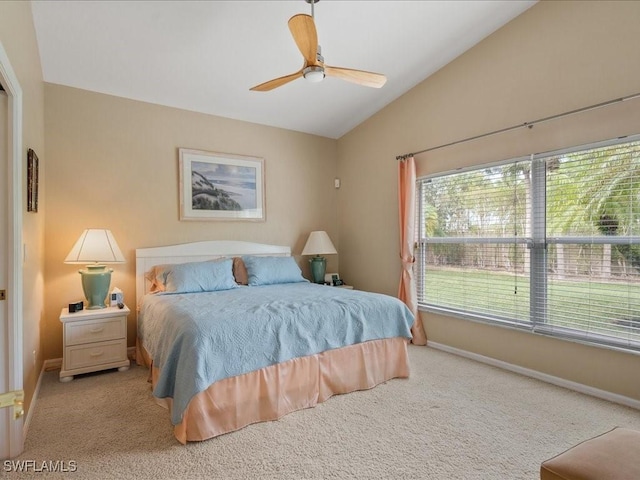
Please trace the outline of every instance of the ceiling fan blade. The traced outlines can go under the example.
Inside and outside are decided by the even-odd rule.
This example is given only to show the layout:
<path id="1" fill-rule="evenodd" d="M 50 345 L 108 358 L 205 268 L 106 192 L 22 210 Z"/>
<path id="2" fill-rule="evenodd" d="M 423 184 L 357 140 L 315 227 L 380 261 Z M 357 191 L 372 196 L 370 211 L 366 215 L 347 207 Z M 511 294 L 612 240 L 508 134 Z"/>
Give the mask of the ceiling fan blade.
<path id="1" fill-rule="evenodd" d="M 280 77 L 263 83 L 253 87 L 249 90 L 254 91 L 269 91 L 292 81 L 298 78 L 303 76 L 302 69 L 292 74 Z"/>
<path id="2" fill-rule="evenodd" d="M 376 88 L 381 88 L 386 83 L 386 79 L 385 75 L 376 73 L 339 67 L 333 67 L 325 65 L 324 70 L 326 75 L 338 78 L 361 85 Z"/>
<path id="3" fill-rule="evenodd" d="M 297 14 L 290 18 L 288 25 L 294 39 L 308 66 L 309 65 L 317 65 L 317 60 L 318 42 L 316 29 L 314 21 L 312 17 L 306 14 Z"/>

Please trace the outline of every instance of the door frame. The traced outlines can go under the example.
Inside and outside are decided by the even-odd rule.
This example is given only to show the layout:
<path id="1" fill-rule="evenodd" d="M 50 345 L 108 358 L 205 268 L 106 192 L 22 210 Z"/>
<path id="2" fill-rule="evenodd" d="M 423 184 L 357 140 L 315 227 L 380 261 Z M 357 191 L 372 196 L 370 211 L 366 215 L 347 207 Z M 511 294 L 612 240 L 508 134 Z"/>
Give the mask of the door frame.
<path id="1" fill-rule="evenodd" d="M 23 285 L 22 244 L 22 227 L 23 159 L 22 154 L 23 146 L 22 135 L 23 97 L 22 90 L 2 43 L 0 41 L 0 80 L 8 96 L 8 112 L 7 191 L 7 223 L 6 227 L 7 241 L 7 308 L 8 380 L 9 390 L 23 390 Z M 23 418 L 13 420 L 13 409 L 3 409 L 2 415 L 7 415 L 9 430 L 9 457 L 14 457 L 22 453 L 24 441 Z"/>

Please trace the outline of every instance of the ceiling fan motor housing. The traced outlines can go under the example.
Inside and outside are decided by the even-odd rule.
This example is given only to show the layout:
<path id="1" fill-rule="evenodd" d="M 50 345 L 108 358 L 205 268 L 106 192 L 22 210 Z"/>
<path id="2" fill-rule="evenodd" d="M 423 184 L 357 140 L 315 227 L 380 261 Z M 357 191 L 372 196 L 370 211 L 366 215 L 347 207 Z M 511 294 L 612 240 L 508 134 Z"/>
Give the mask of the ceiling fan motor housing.
<path id="1" fill-rule="evenodd" d="M 306 66 L 303 70 L 303 77 L 307 80 L 313 83 L 320 82 L 325 78 L 325 74 L 323 65 L 325 60 L 321 54 L 321 46 L 318 44 L 316 57 L 317 65 L 310 65 Z"/>
<path id="2" fill-rule="evenodd" d="M 325 76 L 324 69 L 322 66 L 316 65 L 308 66 L 303 69 L 303 75 L 305 79 L 311 82 L 319 82 L 323 80 Z"/>
<path id="3" fill-rule="evenodd" d="M 312 15 L 298 14 L 291 17 L 288 22 L 289 28 L 294 40 L 304 59 L 303 67 L 298 71 L 260 84 L 250 89 L 254 91 L 269 91 L 302 77 L 311 82 L 320 82 L 327 76 L 339 78 L 346 81 L 369 87 L 380 88 L 386 83 L 386 77 L 381 74 L 359 70 L 325 65 L 317 37 L 317 32 L 314 20 L 314 4 L 320 0 L 305 0 L 311 7 Z"/>

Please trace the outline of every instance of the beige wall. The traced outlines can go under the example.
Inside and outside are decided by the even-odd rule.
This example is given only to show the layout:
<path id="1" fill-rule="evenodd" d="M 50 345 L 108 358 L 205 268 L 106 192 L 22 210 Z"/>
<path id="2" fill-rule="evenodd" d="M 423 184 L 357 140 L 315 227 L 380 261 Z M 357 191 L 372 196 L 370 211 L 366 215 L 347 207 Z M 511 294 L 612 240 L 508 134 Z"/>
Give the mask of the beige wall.
<path id="1" fill-rule="evenodd" d="M 43 85 L 29 2 L 0 2 L 0 38 L 24 91 L 24 150 L 34 147 L 41 160 L 40 213 L 24 215 L 24 237 L 27 255 L 24 267 L 25 302 L 24 315 L 25 389 L 30 400 L 43 358 L 60 358 L 62 341 L 58 313 L 65 304 L 82 296 L 78 273 L 62 262 L 80 232 L 89 226 L 112 229 L 129 263 L 115 267 L 113 283 L 122 288 L 129 304 L 134 297 L 134 248 L 206 239 L 240 239 L 291 245 L 299 253 L 310 230 L 327 229 L 340 251 L 340 273 L 359 288 L 395 294 L 399 275 L 395 156 L 640 91 L 640 65 L 635 61 L 640 8 L 639 2 L 541 2 L 338 141 L 106 96 L 54 85 Z M 640 357 L 435 315 L 423 315 L 429 339 L 639 399 L 640 387 L 635 379 Z M 179 222 L 177 148 L 184 147 L 265 157 L 266 167 L 267 222 L 261 223 L 227 222 Z M 538 141 L 515 133 L 512 140 L 445 150 L 418 160 L 423 174 L 511 156 L 525 143 L 527 152 L 541 144 L 542 126 L 534 128 Z M 606 138 L 613 134 L 640 132 L 638 109 L 630 102 L 613 110 L 601 111 L 586 128 L 545 126 L 554 135 L 550 145 L 563 146 Z M 332 189 L 336 171 L 343 181 L 340 191 Z M 133 314 L 129 326 L 130 346 L 136 330 Z M 332 258 L 329 269 L 337 269 L 337 258 Z"/>
<path id="2" fill-rule="evenodd" d="M 640 2 L 549 2 L 537 4 L 345 136 L 338 141 L 339 172 L 343 185 L 339 193 L 339 225 L 341 241 L 341 273 L 359 288 L 393 294 L 397 291 L 399 268 L 396 155 L 412 152 L 640 92 L 640 63 L 636 61 L 640 16 Z M 640 400 L 640 384 L 636 373 L 640 370 L 640 356 L 553 339 L 532 334 L 423 312 L 423 319 L 429 340 L 501 360 Z M 419 172 L 426 174 L 610 138 L 614 136 L 640 132 L 640 99 L 599 110 L 453 148 L 444 149 L 417 157 Z"/>
<path id="3" fill-rule="evenodd" d="M 27 407 L 30 404 L 43 361 L 40 330 L 43 317 L 44 226 L 45 204 L 42 200 L 45 185 L 44 174 L 46 167 L 46 158 L 44 150 L 44 90 L 39 56 L 31 12 L 30 2 L 0 2 L 0 40 L 8 56 L 23 93 L 23 185 L 26 185 L 26 165 L 27 149 L 32 148 L 39 156 L 41 177 L 40 188 L 41 200 L 38 213 L 26 213 L 26 188 L 24 188 L 22 205 L 23 219 L 23 240 L 27 255 L 23 264 L 23 349 L 24 387 Z"/>
<path id="4" fill-rule="evenodd" d="M 301 252 L 310 230 L 327 230 L 338 249 L 337 196 L 334 184 L 337 156 L 335 140 L 104 95 L 47 83 L 45 89 L 47 158 L 46 277 L 46 297 L 45 324 L 43 334 L 46 358 L 60 358 L 62 354 L 62 330 L 58 319 L 61 308 L 83 296 L 77 266 L 63 264 L 64 259 L 84 228 L 110 228 L 127 260 L 126 265 L 115 265 L 111 284 L 121 288 L 131 309 L 135 310 L 135 249 L 139 248 L 213 239 L 233 239 L 291 246 L 295 255 Z M 180 147 L 264 158 L 266 183 L 266 222 L 212 221 L 179 221 L 178 174 L 178 151 Z M 129 345 L 135 345 L 135 314 L 129 317 Z M 337 269 L 337 256 L 329 256 L 328 269 Z M 308 263 L 300 261 L 304 270 L 308 270 Z"/>

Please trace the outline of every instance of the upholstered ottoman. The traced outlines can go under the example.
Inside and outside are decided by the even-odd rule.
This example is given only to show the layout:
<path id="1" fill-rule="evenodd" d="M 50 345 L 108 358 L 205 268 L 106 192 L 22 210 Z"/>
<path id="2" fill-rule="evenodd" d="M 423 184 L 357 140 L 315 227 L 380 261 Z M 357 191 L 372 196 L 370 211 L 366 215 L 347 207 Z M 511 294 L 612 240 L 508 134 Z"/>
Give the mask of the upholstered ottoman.
<path id="1" fill-rule="evenodd" d="M 615 428 L 610 431 L 591 439 L 585 441 L 554 457 L 542 463 L 540 470 L 540 480 L 640 480 L 640 431 L 623 428 Z"/>

